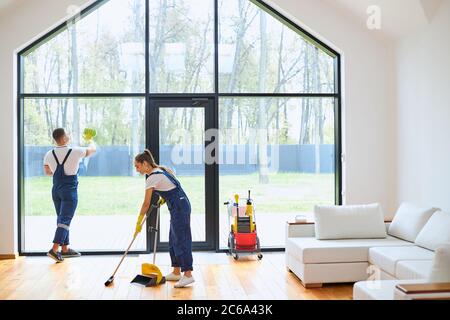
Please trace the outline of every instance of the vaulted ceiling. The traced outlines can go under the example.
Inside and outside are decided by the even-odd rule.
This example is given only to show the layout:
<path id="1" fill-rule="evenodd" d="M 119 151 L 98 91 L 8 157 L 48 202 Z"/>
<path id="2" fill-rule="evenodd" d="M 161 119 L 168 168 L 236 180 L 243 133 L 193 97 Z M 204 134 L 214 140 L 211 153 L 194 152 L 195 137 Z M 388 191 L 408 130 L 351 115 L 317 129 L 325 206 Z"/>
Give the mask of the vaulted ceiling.
<path id="1" fill-rule="evenodd" d="M 365 26 L 369 16 L 366 9 L 374 5 L 380 7 L 381 19 L 381 28 L 380 32 L 386 36 L 394 40 L 400 38 L 416 31 L 431 21 L 442 2 L 447 0 L 323 0 L 324 2 L 345 12 L 358 23 Z"/>
<path id="2" fill-rule="evenodd" d="M 346 14 L 357 23 L 365 27 L 368 17 L 367 9 L 374 4 L 381 9 L 381 28 L 380 33 L 394 40 L 400 38 L 416 31 L 431 21 L 434 15 L 443 1 L 450 1 L 450 0 L 321 0 L 329 5 L 338 9 Z M 0 13 L 13 3 L 22 0 L 0 0 Z M 313 2 L 318 0 L 309 0 Z"/>

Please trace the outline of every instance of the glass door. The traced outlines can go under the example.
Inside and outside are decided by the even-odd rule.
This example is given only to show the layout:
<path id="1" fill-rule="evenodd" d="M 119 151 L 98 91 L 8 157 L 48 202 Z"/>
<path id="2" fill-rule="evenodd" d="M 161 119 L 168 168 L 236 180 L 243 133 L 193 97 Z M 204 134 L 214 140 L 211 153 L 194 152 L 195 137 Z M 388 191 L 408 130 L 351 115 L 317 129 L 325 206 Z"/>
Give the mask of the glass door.
<path id="1" fill-rule="evenodd" d="M 150 100 L 148 140 L 150 149 L 154 155 L 156 160 L 159 164 L 167 167 L 174 171 L 176 177 L 180 182 L 191 203 L 191 229 L 193 244 L 193 249 L 201 249 L 210 250 L 214 249 L 215 235 L 213 229 L 214 210 L 213 203 L 213 176 L 210 165 L 205 163 L 205 149 L 208 145 L 205 134 L 207 130 L 213 128 L 213 116 L 214 100 L 209 98 L 189 99 L 158 98 Z M 158 238 L 158 249 L 163 250 L 168 248 L 170 220 L 170 215 L 167 206 L 162 206 L 160 214 L 160 225 Z M 148 235 L 149 241 L 153 242 L 152 235 Z"/>

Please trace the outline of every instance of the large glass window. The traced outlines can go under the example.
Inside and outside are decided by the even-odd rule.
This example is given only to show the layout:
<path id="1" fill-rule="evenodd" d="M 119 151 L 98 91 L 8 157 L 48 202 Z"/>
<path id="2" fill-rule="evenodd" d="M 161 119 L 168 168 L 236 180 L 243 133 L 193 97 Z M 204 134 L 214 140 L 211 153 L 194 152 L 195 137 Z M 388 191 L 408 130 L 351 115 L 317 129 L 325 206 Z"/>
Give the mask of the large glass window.
<path id="1" fill-rule="evenodd" d="M 334 99 L 282 98 L 242 98 L 236 99 L 222 98 L 219 105 L 220 123 L 219 153 L 220 161 L 220 203 L 232 200 L 235 193 L 246 199 L 249 189 L 255 204 L 255 215 L 260 241 L 264 246 L 283 247 L 285 240 L 285 222 L 294 219 L 297 214 L 309 215 L 313 210 L 314 205 L 333 204 L 335 195 L 334 156 L 335 145 L 334 130 Z M 220 230 L 227 230 L 228 220 L 226 208 L 222 207 L 220 217 Z M 221 232 L 220 242 L 222 247 L 227 245 L 228 232 Z"/>
<path id="2" fill-rule="evenodd" d="M 35 48 L 24 56 L 24 88 L 26 93 L 93 93 L 145 92 L 145 58 L 144 54 L 145 42 L 145 0 L 109 0 L 95 10 L 81 18 L 69 23 L 67 27 L 60 32 L 45 39 Z"/>
<path id="3" fill-rule="evenodd" d="M 251 1 L 243 0 L 221 0 L 219 10 L 219 87 L 221 93 L 333 93 L 335 89 L 334 66 L 334 58 L 321 49 L 308 38 L 288 24 L 284 24 Z"/>
<path id="4" fill-rule="evenodd" d="M 133 167 L 133 156 L 148 147 L 161 164 L 174 170 L 191 200 L 192 210 L 191 226 L 195 249 L 224 249 L 230 229 L 223 204 L 237 193 L 244 199 L 249 189 L 255 204 L 258 233 L 262 248 L 284 248 L 284 223 L 299 214 L 310 215 L 315 204 L 339 204 L 341 180 L 340 160 L 340 93 L 339 54 L 259 0 L 99 0 L 19 53 L 19 164 L 21 253 L 46 252 L 52 240 L 56 219 L 51 197 L 52 179 L 43 175 L 43 156 L 53 147 L 52 130 L 61 126 L 70 133 L 73 145 L 83 144 L 81 137 L 84 128 L 93 126 L 97 131 L 98 152 L 80 165 L 79 204 L 72 226 L 71 240 L 80 251 L 123 251 L 129 242 L 144 194 L 144 177 L 137 176 Z M 170 215 L 163 206 L 158 245 L 167 249 Z M 150 251 L 153 237 L 144 231 L 131 250 Z M 217 163 L 205 162 L 208 146 L 215 146 L 218 140 Z M 177 161 L 177 150 L 188 150 L 193 162 Z M 211 128 L 215 139 L 209 140 Z"/>
<path id="5" fill-rule="evenodd" d="M 154 93 L 210 93 L 214 91 L 214 0 L 193 0 L 187 1 L 179 0 L 165 1 L 150 1 L 150 72 L 151 76 L 150 85 L 150 91 Z"/>
<path id="6" fill-rule="evenodd" d="M 56 215 L 51 196 L 52 178 L 43 174 L 43 160 L 46 153 L 54 147 L 51 135 L 54 128 L 65 127 L 74 145 L 80 145 L 80 128 L 96 128 L 98 151 L 93 157 L 86 158 L 80 163 L 78 192 L 80 201 L 71 228 L 71 241 L 82 251 L 108 251 L 123 250 L 129 242 L 130 231 L 134 226 L 142 202 L 144 186 L 142 178 L 135 174 L 133 162 L 134 155 L 144 147 L 144 106 L 143 99 L 25 99 L 24 104 L 24 198 L 24 250 L 28 252 L 42 251 L 50 245 L 54 235 Z M 133 249 L 138 250 L 146 250 L 145 237 L 140 237 Z"/>

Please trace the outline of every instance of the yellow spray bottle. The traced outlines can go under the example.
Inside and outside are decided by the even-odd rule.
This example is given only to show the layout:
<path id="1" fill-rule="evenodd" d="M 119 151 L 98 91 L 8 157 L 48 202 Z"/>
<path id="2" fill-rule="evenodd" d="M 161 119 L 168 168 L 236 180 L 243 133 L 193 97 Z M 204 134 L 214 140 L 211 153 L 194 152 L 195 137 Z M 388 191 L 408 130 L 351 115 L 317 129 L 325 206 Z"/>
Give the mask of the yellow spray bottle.
<path id="1" fill-rule="evenodd" d="M 239 195 L 237 194 L 235 194 L 234 197 L 235 198 L 234 207 L 236 207 L 236 215 L 234 216 L 234 220 L 233 229 L 234 233 L 237 233 L 237 224 L 239 212 Z"/>
<path id="2" fill-rule="evenodd" d="M 250 193 L 250 189 L 248 192 L 248 196 L 246 206 L 246 215 L 250 217 L 250 227 L 251 232 L 253 232 L 255 228 L 253 221 L 253 206 L 251 200 Z"/>

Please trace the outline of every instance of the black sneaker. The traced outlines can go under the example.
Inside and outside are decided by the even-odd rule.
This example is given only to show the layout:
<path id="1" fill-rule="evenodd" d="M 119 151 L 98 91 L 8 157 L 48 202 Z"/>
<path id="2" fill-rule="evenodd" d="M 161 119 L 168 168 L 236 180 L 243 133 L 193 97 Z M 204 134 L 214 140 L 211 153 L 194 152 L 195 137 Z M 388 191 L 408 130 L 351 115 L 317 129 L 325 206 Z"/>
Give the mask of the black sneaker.
<path id="1" fill-rule="evenodd" d="M 56 252 L 56 253 L 51 249 L 47 254 L 47 256 L 51 258 L 57 262 L 58 263 L 63 262 L 64 260 L 62 256 L 59 252 Z"/>
<path id="2" fill-rule="evenodd" d="M 79 257 L 81 256 L 81 253 L 77 252 L 77 251 L 70 248 L 69 248 L 67 252 L 61 252 L 61 256 L 64 258 L 68 258 Z"/>

